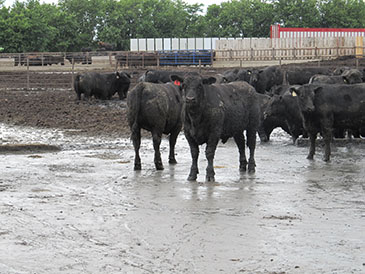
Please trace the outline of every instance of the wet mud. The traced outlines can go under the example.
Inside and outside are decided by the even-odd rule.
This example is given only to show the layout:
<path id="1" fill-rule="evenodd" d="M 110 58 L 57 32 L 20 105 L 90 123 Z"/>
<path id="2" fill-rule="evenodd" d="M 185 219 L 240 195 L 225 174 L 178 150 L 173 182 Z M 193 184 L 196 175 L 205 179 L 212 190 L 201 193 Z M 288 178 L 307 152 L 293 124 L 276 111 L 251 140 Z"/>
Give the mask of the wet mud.
<path id="1" fill-rule="evenodd" d="M 64 130 L 11 126 L 1 123 L 2 144 L 30 144 L 36 141 L 62 148 L 60 152 L 11 154 L 0 153 L 0 255 L 0 273 L 364 273 L 365 240 L 363 231 L 365 223 L 365 164 L 363 144 L 352 144 L 334 148 L 331 163 L 325 163 L 319 157 L 312 161 L 305 159 L 309 148 L 293 145 L 290 137 L 278 129 L 269 144 L 257 144 L 256 160 L 257 170 L 255 174 L 240 173 L 238 169 L 238 153 L 233 140 L 219 145 L 215 159 L 216 182 L 205 182 L 206 162 L 202 145 L 199 164 L 200 173 L 196 182 L 186 181 L 191 161 L 187 142 L 182 133 L 178 139 L 176 153 L 178 164 L 168 165 L 168 140 L 164 138 L 161 148 L 165 169 L 157 172 L 154 167 L 152 142 L 150 138 L 143 138 L 141 147 L 142 171 L 133 171 L 134 154 L 131 141 L 127 138 L 97 137 L 64 134 Z M 317 157 L 323 152 L 320 146 Z"/>
<path id="2" fill-rule="evenodd" d="M 126 103 L 120 100 L 76 102 L 76 95 L 69 87 L 69 75 L 64 75 L 58 89 L 30 91 L 10 89 L 16 86 L 16 77 L 10 79 L 0 94 L 0 273 L 12 274 L 27 273 L 224 273 L 365 273 L 365 157 L 365 145 L 363 141 L 346 141 L 333 143 L 330 163 L 322 162 L 323 148 L 318 146 L 314 161 L 307 160 L 308 146 L 305 139 L 294 146 L 290 137 L 280 130 L 275 130 L 268 144 L 257 142 L 255 174 L 239 173 L 237 148 L 232 140 L 218 146 L 215 159 L 216 182 L 205 182 L 205 146 L 200 148 L 198 181 L 187 182 L 191 161 L 190 150 L 183 134 L 179 135 L 176 151 L 177 165 L 168 165 L 168 139 L 164 138 L 160 147 L 165 170 L 156 172 L 153 161 L 153 148 L 150 135 L 144 131 L 141 148 L 142 171 L 133 171 L 134 153 L 126 118 Z M 141 75 L 143 69 L 134 74 Z"/>

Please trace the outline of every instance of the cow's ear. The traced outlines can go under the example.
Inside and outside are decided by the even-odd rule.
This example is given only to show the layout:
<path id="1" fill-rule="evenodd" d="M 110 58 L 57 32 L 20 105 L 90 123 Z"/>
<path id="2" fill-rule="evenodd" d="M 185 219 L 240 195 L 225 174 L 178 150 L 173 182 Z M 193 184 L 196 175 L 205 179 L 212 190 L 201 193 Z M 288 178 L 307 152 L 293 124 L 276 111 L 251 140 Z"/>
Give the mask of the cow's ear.
<path id="1" fill-rule="evenodd" d="M 183 83 L 184 81 L 184 79 L 178 75 L 173 75 L 175 74 L 171 75 L 170 76 L 170 80 L 173 82 L 177 81 L 178 82 Z"/>
<path id="2" fill-rule="evenodd" d="M 346 76 L 342 76 L 343 80 L 344 83 L 347 84 L 348 84 L 348 81 Z"/>
<path id="3" fill-rule="evenodd" d="M 300 95 L 300 93 L 299 89 L 298 89 L 295 87 L 291 87 L 290 86 L 289 91 L 293 97 L 295 97 L 299 95 Z"/>
<path id="4" fill-rule="evenodd" d="M 247 70 L 247 74 L 250 75 L 252 74 L 252 71 L 251 70 Z"/>
<path id="5" fill-rule="evenodd" d="M 116 79 L 119 79 L 120 77 L 120 76 L 119 72 L 116 72 L 115 75 L 116 75 Z"/>
<path id="6" fill-rule="evenodd" d="M 214 77 L 207 77 L 209 78 L 204 78 L 203 80 L 203 84 L 206 85 L 210 85 L 215 83 L 216 82 L 216 78 Z"/>

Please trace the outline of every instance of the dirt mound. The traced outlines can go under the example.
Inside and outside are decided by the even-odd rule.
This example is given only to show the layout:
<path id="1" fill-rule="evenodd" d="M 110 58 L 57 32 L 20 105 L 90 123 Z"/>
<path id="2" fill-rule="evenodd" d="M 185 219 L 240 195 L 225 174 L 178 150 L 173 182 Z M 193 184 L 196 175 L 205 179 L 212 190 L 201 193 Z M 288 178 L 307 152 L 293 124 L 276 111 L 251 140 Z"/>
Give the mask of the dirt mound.
<path id="1" fill-rule="evenodd" d="M 81 101 L 76 101 L 76 94 L 72 91 L 39 91 L 35 92 L 21 91 L 4 91 L 0 93 L 0 121 L 10 124 L 25 126 L 48 128 L 75 129 L 79 133 L 91 135 L 129 136 L 129 129 L 127 125 L 126 114 L 126 105 L 125 101 L 113 100 L 109 101 L 91 100 L 89 102 Z"/>
<path id="2" fill-rule="evenodd" d="M 126 137 L 130 135 L 129 128 L 127 124 L 126 111 L 126 102 L 118 100 L 116 96 L 111 101 L 102 101 L 93 99 L 88 102 L 83 101 L 79 102 L 76 99 L 76 94 L 70 88 L 71 75 L 69 74 L 50 72 L 33 72 L 31 75 L 31 91 L 25 91 L 24 88 L 19 88 L 19 82 L 24 81 L 25 73 L 15 72 L 6 72 L 6 76 L 2 77 L 0 92 L 0 122 L 24 126 L 47 128 L 71 129 L 78 134 L 99 135 Z M 347 58 L 348 59 L 340 58 L 337 60 L 287 65 L 282 67 L 287 68 L 293 66 L 306 66 L 311 67 L 319 65 L 323 67 L 335 68 L 341 66 L 347 66 L 354 67 L 358 64 L 362 69 L 365 64 L 365 59 Z M 132 69 L 127 71 L 133 75 L 131 89 L 135 85 L 139 76 L 147 70 L 145 69 Z M 228 68 L 213 68 L 209 67 L 202 70 L 202 74 L 212 74 L 226 70 Z M 196 67 L 175 68 L 186 71 L 199 70 Z M 0 76 L 5 73 L 0 71 Z"/>

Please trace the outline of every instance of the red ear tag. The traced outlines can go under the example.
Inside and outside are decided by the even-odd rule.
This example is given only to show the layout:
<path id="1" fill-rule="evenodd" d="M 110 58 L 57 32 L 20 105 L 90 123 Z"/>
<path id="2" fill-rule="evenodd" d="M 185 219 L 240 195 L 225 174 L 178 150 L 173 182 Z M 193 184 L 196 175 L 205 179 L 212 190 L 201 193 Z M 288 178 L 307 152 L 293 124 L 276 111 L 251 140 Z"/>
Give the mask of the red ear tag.
<path id="1" fill-rule="evenodd" d="M 181 82 L 177 80 L 175 80 L 174 83 L 175 85 L 180 86 L 181 84 Z"/>

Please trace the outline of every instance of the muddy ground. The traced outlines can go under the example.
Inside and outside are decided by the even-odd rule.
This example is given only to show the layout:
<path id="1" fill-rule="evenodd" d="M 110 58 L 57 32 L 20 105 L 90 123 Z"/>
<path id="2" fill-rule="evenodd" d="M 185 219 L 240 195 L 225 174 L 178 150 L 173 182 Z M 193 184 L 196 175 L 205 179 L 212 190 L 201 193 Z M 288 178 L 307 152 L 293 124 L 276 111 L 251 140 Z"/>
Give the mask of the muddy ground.
<path id="1" fill-rule="evenodd" d="M 333 146 L 333 157 L 330 163 L 321 162 L 323 151 L 320 146 L 313 162 L 305 159 L 308 147 L 293 145 L 289 136 L 279 130 L 274 131 L 270 144 L 257 144 L 256 160 L 257 173 L 250 175 L 238 172 L 238 153 L 233 141 L 218 146 L 215 160 L 216 183 L 205 182 L 204 146 L 201 147 L 200 172 L 197 182 L 186 181 L 190 165 L 190 151 L 183 134 L 179 136 L 176 152 L 177 165 L 167 165 L 168 143 L 166 137 L 161 144 L 165 167 L 164 171 L 155 171 L 153 163 L 153 148 L 149 136 L 143 139 L 141 151 L 143 171 L 133 172 L 133 149 L 126 123 L 126 103 L 116 99 L 106 102 L 96 100 L 78 103 L 69 85 L 70 74 L 47 74 L 47 82 L 59 81 L 59 87 L 46 90 L 42 88 L 25 91 L 18 87 L 16 81 L 1 82 L 0 103 L 0 139 L 2 150 L 0 157 L 0 273 L 251 273 L 365 273 L 365 239 L 363 230 L 365 226 L 365 145 L 361 142 L 338 143 Z M 144 70 L 131 70 L 137 78 Z M 40 83 L 45 75 L 38 74 Z M 207 74 L 215 70 L 207 68 Z"/>

